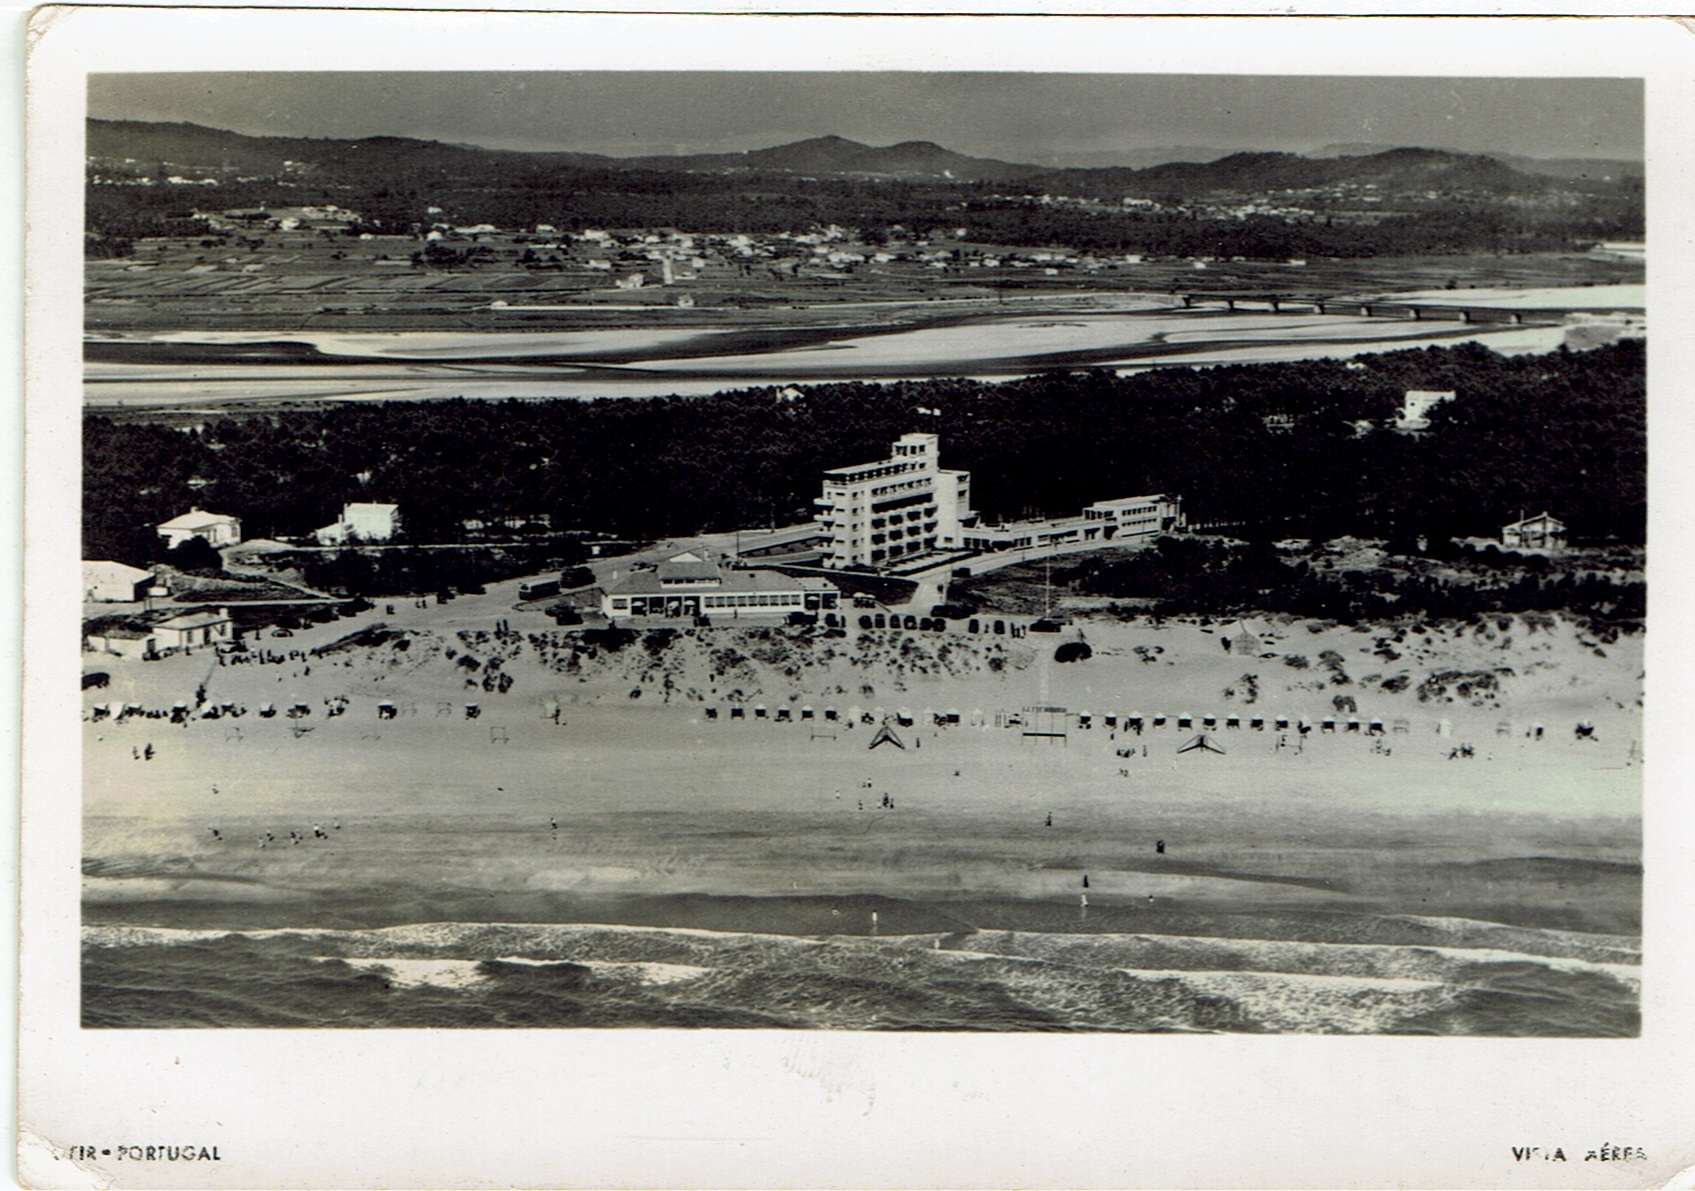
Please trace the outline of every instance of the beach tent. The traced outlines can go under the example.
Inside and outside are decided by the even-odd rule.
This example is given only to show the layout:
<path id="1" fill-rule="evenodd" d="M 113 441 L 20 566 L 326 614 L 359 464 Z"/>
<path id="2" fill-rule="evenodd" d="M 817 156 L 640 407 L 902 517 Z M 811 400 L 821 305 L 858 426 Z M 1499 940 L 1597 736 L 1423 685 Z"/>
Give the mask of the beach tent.
<path id="1" fill-rule="evenodd" d="M 800 718 L 803 720 L 810 720 L 814 719 L 815 713 L 813 708 L 809 705 L 805 705 L 800 710 Z"/>
<path id="2" fill-rule="evenodd" d="M 259 707 L 258 712 L 261 717 L 266 718 L 274 717 L 276 713 L 276 709 L 274 705 L 267 702 Z"/>
<path id="3" fill-rule="evenodd" d="M 785 707 L 778 709 L 774 718 L 775 722 L 792 722 L 791 712 L 789 708 Z"/>
<path id="4" fill-rule="evenodd" d="M 1180 729 L 1188 729 L 1192 727 L 1192 721 L 1193 717 L 1187 713 L 1180 713 L 1177 720 L 1177 727 Z"/>
<path id="5" fill-rule="evenodd" d="M 754 706 L 754 714 L 756 718 L 766 718 L 768 714 L 767 709 L 763 704 Z"/>
<path id="6" fill-rule="evenodd" d="M 836 708 L 832 707 L 828 707 L 824 709 L 824 720 L 832 722 L 838 720 L 838 713 Z"/>
<path id="7" fill-rule="evenodd" d="M 1225 721 L 1226 728 L 1235 729 L 1240 729 L 1240 717 L 1232 715 L 1227 717 Z"/>
<path id="8" fill-rule="evenodd" d="M 1089 729 L 1091 725 L 1092 716 L 1090 712 L 1084 711 L 1078 712 L 1078 727 L 1084 729 Z"/>
<path id="9" fill-rule="evenodd" d="M 899 724 L 904 727 L 910 727 L 914 719 L 913 714 L 909 709 L 901 708 L 896 713 L 896 717 Z"/>
<path id="10" fill-rule="evenodd" d="M 1410 721 L 1405 718 L 1395 718 L 1392 723 L 1392 731 L 1397 734 L 1407 734 L 1410 730 Z"/>
<path id="11" fill-rule="evenodd" d="M 1336 720 L 1332 717 L 1327 717 L 1321 721 L 1321 731 L 1329 733 L 1334 733 L 1336 728 Z"/>
<path id="12" fill-rule="evenodd" d="M 1496 734 L 1499 736 L 1506 736 L 1511 735 L 1512 729 L 1512 724 L 1508 721 L 1498 721 L 1496 725 Z"/>
<path id="13" fill-rule="evenodd" d="M 950 709 L 945 714 L 945 719 L 948 724 L 956 725 L 961 722 L 961 712 L 957 709 Z"/>
<path id="14" fill-rule="evenodd" d="M 1209 729 L 1216 729 L 1217 725 L 1217 717 L 1213 715 L 1205 715 L 1202 720 L 1203 727 Z"/>
<path id="15" fill-rule="evenodd" d="M 1287 730 L 1290 726 L 1290 720 L 1286 717 L 1278 716 L 1274 722 L 1274 726 L 1275 730 L 1282 731 Z"/>
<path id="16" fill-rule="evenodd" d="M 1368 724 L 1368 733 L 1375 734 L 1384 734 L 1384 722 L 1378 718 L 1372 718 Z"/>
<path id="17" fill-rule="evenodd" d="M 1176 751 L 1180 754 L 1200 750 L 1204 750 L 1223 755 L 1225 750 L 1213 743 L 1205 733 L 1200 733 Z"/>
<path id="18" fill-rule="evenodd" d="M 1116 713 L 1106 713 L 1103 718 L 1104 725 L 1109 728 L 1113 728 L 1117 726 L 1118 718 Z"/>
<path id="19" fill-rule="evenodd" d="M 1154 727 L 1161 727 L 1165 725 L 1167 717 L 1163 713 L 1155 712 L 1151 718 L 1151 722 Z"/>
<path id="20" fill-rule="evenodd" d="M 1346 723 L 1346 731 L 1349 733 L 1358 733 L 1360 729 L 1361 725 L 1360 721 L 1356 718 L 1349 718 Z"/>
<path id="21" fill-rule="evenodd" d="M 1452 734 L 1453 728 L 1451 720 L 1444 718 L 1438 721 L 1436 729 L 1438 735 L 1449 738 Z"/>
<path id="22" fill-rule="evenodd" d="M 1263 717 L 1255 717 L 1250 720 L 1250 726 L 1253 730 L 1260 731 L 1264 731 L 1265 723 Z"/>
<path id="23" fill-rule="evenodd" d="M 886 720 L 873 737 L 868 746 L 868 750 L 873 749 L 886 742 L 890 743 L 904 751 L 904 744 Z"/>
<path id="24" fill-rule="evenodd" d="M 704 714 L 707 719 L 714 720 L 718 719 L 718 710 L 716 706 L 709 706 L 704 709 Z"/>
<path id="25" fill-rule="evenodd" d="M 732 706 L 730 710 L 730 718 L 735 719 L 740 719 L 745 718 L 746 708 L 739 706 Z"/>

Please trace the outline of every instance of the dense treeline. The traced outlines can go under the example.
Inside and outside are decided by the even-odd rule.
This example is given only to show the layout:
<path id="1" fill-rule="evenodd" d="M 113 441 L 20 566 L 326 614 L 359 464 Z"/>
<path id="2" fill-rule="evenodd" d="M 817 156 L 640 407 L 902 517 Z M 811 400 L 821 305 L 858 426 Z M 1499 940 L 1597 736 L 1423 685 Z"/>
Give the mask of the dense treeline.
<path id="1" fill-rule="evenodd" d="M 1642 541 L 1646 510 L 1644 348 L 1629 342 L 1587 352 L 1506 358 L 1478 345 L 1400 351 L 1355 360 L 1165 369 L 1124 377 L 1101 371 L 1051 373 L 1000 384 L 961 379 L 812 385 L 795 401 L 768 387 L 706 397 L 542 402 L 370 403 L 267 415 L 218 418 L 188 431 L 90 416 L 85 424 L 85 556 L 140 562 L 158 550 L 151 526 L 196 505 L 240 516 L 247 537 L 299 535 L 334 521 L 347 501 L 397 501 L 412 541 L 457 540 L 462 519 L 548 514 L 557 529 L 584 529 L 644 539 L 808 519 L 824 469 L 882 458 L 897 435 L 918 429 L 940 433 L 944 466 L 971 470 L 974 505 L 990 519 L 1073 512 L 1092 501 L 1151 492 L 1181 493 L 1189 520 L 1252 537 L 1496 534 L 1503 522 L 1546 509 L 1567 522 L 1573 537 Z M 1436 407 L 1428 434 L 1356 433 L 1355 421 L 1390 419 L 1409 388 L 1457 390 L 1460 400 Z M 1284 431 L 1267 427 L 1274 414 L 1293 424 Z"/>
<path id="2" fill-rule="evenodd" d="M 1165 538 L 1150 550 L 1119 558 L 1096 556 L 1053 569 L 1052 581 L 1087 594 L 1148 602 L 1153 613 L 1228 616 L 1261 610 L 1350 622 L 1408 615 L 1450 620 L 1479 614 L 1562 611 L 1599 620 L 1639 621 L 1645 614 L 1645 585 L 1638 581 L 1620 582 L 1592 575 L 1540 574 L 1533 568 L 1505 580 L 1461 582 L 1382 571 L 1330 573 L 1315 570 L 1305 561 L 1282 561 L 1268 541 L 1235 546 L 1215 539 Z M 955 585 L 955 597 L 969 594 L 970 584 Z"/>

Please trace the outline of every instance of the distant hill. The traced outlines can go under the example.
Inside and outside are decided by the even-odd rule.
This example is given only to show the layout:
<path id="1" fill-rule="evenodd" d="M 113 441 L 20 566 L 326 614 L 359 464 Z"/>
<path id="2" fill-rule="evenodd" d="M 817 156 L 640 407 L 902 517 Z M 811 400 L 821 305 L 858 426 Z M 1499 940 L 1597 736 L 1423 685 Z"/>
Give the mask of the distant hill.
<path id="1" fill-rule="evenodd" d="M 1244 148 L 1227 148 L 1188 146 L 1161 146 L 1113 150 L 1047 154 L 1036 157 L 1033 161 L 1046 170 L 1120 168 L 1140 169 L 1173 162 L 1205 163 L 1248 150 Z"/>
<path id="2" fill-rule="evenodd" d="M 1545 180 L 1525 175 L 1491 157 L 1422 149 L 1395 149 L 1369 156 L 1317 159 L 1289 153 L 1239 153 L 1206 163 L 1172 162 L 1143 169 L 1061 170 L 1038 175 L 1028 182 L 1054 192 L 1189 198 L 1213 194 L 1241 194 L 1342 186 L 1375 187 L 1387 194 L 1459 190 L 1532 194 L 1545 189 Z"/>
<path id="3" fill-rule="evenodd" d="M 681 169 L 700 171 L 735 170 L 778 171 L 806 175 L 867 175 L 906 178 L 949 179 L 959 181 L 996 181 L 1028 177 L 1042 172 L 1040 167 L 961 155 L 928 141 L 909 141 L 885 147 L 874 147 L 836 136 L 825 136 L 770 148 L 739 153 L 625 159 L 625 164 L 642 168 Z"/>
<path id="4" fill-rule="evenodd" d="M 1640 160 L 1572 157 L 1547 158 L 1501 153 L 1485 154 L 1519 172 L 1532 175 L 1571 179 L 1616 180 L 1642 178 L 1645 172 L 1645 163 Z M 1331 143 L 1305 155 L 1316 158 L 1355 157 L 1375 155 L 1401 147 L 1385 143 Z"/>
<path id="5" fill-rule="evenodd" d="M 899 178 L 969 181 L 1007 180 L 1041 173 L 1040 167 L 969 157 L 922 140 L 875 148 L 840 137 L 826 136 L 760 150 L 738 153 L 619 158 L 575 152 L 521 152 L 387 136 L 349 140 L 252 136 L 191 124 L 89 119 L 87 155 L 107 159 L 134 159 L 138 164 L 166 163 L 277 173 L 285 161 L 307 163 L 321 171 L 435 170 L 446 173 L 468 170 L 493 160 L 544 167 L 672 171 L 759 171 L 821 176 L 871 175 Z"/>

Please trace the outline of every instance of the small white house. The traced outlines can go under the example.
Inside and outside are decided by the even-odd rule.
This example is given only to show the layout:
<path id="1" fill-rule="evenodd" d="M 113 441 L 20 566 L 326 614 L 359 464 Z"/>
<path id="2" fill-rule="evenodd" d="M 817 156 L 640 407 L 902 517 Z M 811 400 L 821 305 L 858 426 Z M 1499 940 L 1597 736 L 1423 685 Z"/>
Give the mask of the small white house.
<path id="1" fill-rule="evenodd" d="M 82 565 L 84 596 L 84 602 L 134 602 L 142 600 L 155 579 L 151 572 L 114 561 L 104 560 L 83 560 Z"/>
<path id="2" fill-rule="evenodd" d="M 233 624 L 226 610 L 222 608 L 203 608 L 185 612 L 153 625 L 157 651 L 162 652 L 169 650 L 201 648 L 231 642 L 234 638 Z"/>
<path id="3" fill-rule="evenodd" d="M 313 535 L 321 545 L 339 545 L 352 541 L 377 542 L 390 540 L 399 529 L 400 519 L 397 504 L 356 502 L 345 505 L 340 521 L 315 531 Z"/>
<path id="4" fill-rule="evenodd" d="M 196 507 L 185 513 L 157 526 L 157 532 L 165 541 L 168 548 L 175 548 L 191 538 L 199 537 L 215 548 L 238 544 L 241 540 L 241 529 L 239 519 L 233 516 L 204 511 Z"/>
<path id="5" fill-rule="evenodd" d="M 1429 428 L 1428 412 L 1436 406 L 1454 400 L 1457 395 L 1455 391 L 1438 391 L 1408 390 L 1404 395 L 1402 408 L 1397 417 L 1396 429 L 1403 431 L 1421 431 Z"/>

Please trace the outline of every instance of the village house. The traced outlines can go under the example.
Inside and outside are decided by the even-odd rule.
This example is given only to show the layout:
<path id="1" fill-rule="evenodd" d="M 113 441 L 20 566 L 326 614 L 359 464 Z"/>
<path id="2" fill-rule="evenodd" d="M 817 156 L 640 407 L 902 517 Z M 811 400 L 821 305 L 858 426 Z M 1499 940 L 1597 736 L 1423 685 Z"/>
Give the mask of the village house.
<path id="1" fill-rule="evenodd" d="M 173 549 L 192 538 L 200 538 L 215 548 L 238 544 L 241 540 L 240 520 L 234 516 L 208 512 L 195 507 L 188 512 L 156 526 L 157 533 L 165 540 L 167 547 Z"/>
<path id="2" fill-rule="evenodd" d="M 83 560 L 82 565 L 84 602 L 113 602 L 128 603 L 142 600 L 155 580 L 152 572 L 117 562 L 106 560 Z"/>
<path id="3" fill-rule="evenodd" d="M 380 542 L 390 540 L 398 531 L 400 524 L 398 505 L 390 503 L 372 503 L 356 502 L 345 505 L 341 517 L 336 523 L 316 530 L 312 536 L 322 545 L 341 545 L 350 542 Z"/>
<path id="4" fill-rule="evenodd" d="M 1409 390 L 1404 393 L 1403 405 L 1397 417 L 1395 429 L 1405 432 L 1416 432 L 1428 429 L 1429 425 L 1428 412 L 1436 406 L 1456 399 L 1456 391 L 1437 391 Z"/>
<path id="5" fill-rule="evenodd" d="M 225 608 L 202 607 L 162 613 L 149 613 L 90 621 L 84 628 L 85 648 L 121 657 L 157 657 L 179 650 L 188 651 L 231 643 L 236 639 L 233 623 Z"/>
<path id="6" fill-rule="evenodd" d="M 1566 538 L 1566 525 L 1545 512 L 1538 515 L 1509 524 L 1502 528 L 1501 541 L 1504 548 L 1557 551 L 1564 547 Z"/>

